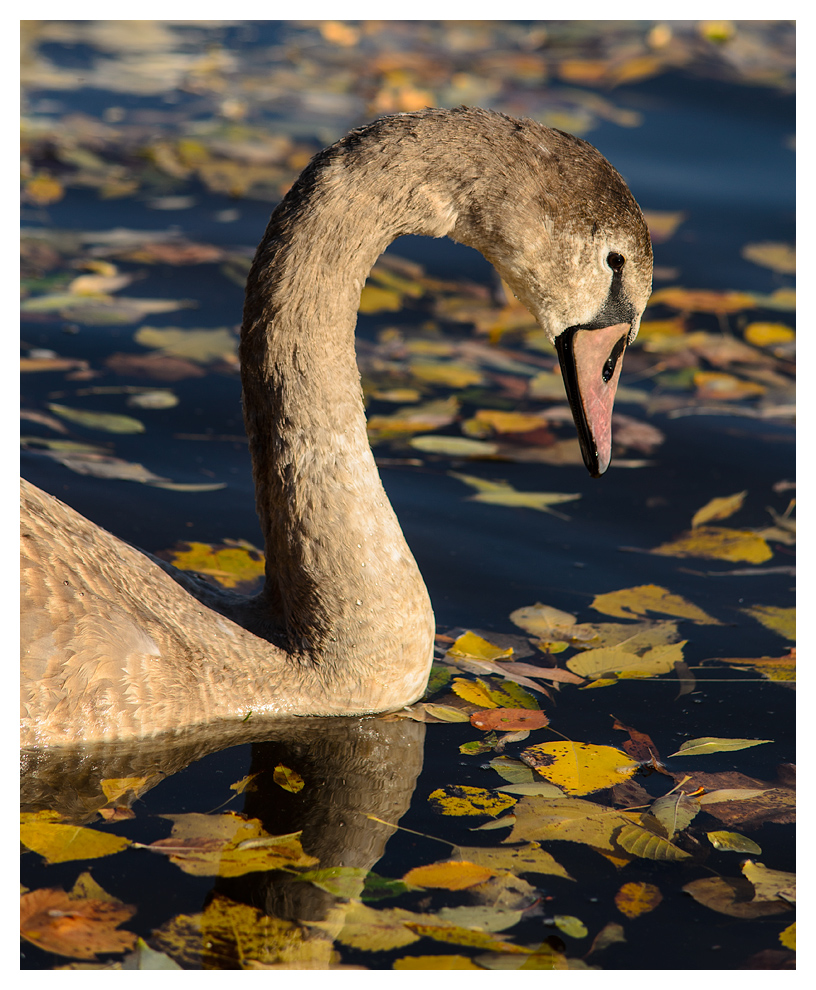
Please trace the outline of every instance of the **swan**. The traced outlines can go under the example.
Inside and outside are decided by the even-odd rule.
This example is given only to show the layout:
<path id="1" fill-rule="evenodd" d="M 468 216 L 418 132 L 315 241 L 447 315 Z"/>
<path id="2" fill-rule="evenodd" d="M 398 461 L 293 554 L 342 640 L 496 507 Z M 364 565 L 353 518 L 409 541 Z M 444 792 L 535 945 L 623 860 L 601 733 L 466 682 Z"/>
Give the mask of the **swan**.
<path id="1" fill-rule="evenodd" d="M 355 360 L 354 329 L 361 290 L 377 257 L 394 238 L 407 233 L 450 238 L 479 250 L 536 318 L 557 350 L 586 465 L 593 477 L 606 471 L 611 454 L 611 411 L 625 347 L 635 336 L 651 290 L 652 252 L 644 217 L 623 179 L 593 146 L 569 134 L 488 110 L 460 107 L 393 115 L 359 128 L 315 156 L 272 214 L 248 276 L 240 348 L 244 415 L 266 556 L 265 589 L 252 599 L 221 591 L 128 545 L 37 487 L 22 481 L 22 731 L 26 745 L 57 746 L 86 741 L 139 739 L 264 716 L 357 715 L 399 709 L 423 695 L 433 654 L 434 620 L 428 592 L 382 486 L 369 444 L 360 380 Z"/>

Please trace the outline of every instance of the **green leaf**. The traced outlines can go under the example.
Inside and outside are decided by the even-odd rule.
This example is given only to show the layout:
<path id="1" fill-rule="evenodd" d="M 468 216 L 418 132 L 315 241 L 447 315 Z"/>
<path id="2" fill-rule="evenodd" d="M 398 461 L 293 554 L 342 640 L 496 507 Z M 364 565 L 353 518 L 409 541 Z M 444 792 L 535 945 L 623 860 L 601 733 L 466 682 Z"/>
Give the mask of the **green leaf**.
<path id="1" fill-rule="evenodd" d="M 125 415 L 76 409 L 53 403 L 49 403 L 48 408 L 62 418 L 88 428 L 116 434 L 132 434 L 145 432 L 145 426 L 141 421 Z"/>
<path id="2" fill-rule="evenodd" d="M 710 753 L 740 750 L 763 744 L 770 743 L 774 740 L 734 739 L 714 737 L 701 737 L 696 739 L 685 741 L 676 753 L 670 754 L 670 757 L 694 755 L 705 755 Z"/>

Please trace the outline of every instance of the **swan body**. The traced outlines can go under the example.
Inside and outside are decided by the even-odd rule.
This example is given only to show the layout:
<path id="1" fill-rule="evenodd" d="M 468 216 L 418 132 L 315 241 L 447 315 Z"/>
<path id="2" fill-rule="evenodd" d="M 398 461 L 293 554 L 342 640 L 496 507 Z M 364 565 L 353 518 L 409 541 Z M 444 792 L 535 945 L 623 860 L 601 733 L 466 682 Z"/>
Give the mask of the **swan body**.
<path id="1" fill-rule="evenodd" d="M 265 590 L 251 599 L 220 591 L 133 548 L 27 482 L 22 482 L 22 721 L 24 742 L 39 745 L 144 737 L 261 715 L 357 715 L 399 708 L 422 696 L 433 654 L 434 620 L 428 593 L 383 489 L 369 445 L 353 338 L 360 293 L 374 261 L 399 234 L 445 235 L 481 251 L 525 304 L 557 347 L 587 467 L 598 476 L 609 463 L 611 410 L 626 342 L 634 337 L 651 289 L 652 256 L 648 232 L 640 210 L 621 177 L 589 143 L 535 123 L 479 109 L 459 108 L 395 115 L 356 130 L 315 157 L 273 213 L 248 276 L 240 351 L 244 412 L 266 557 Z"/>

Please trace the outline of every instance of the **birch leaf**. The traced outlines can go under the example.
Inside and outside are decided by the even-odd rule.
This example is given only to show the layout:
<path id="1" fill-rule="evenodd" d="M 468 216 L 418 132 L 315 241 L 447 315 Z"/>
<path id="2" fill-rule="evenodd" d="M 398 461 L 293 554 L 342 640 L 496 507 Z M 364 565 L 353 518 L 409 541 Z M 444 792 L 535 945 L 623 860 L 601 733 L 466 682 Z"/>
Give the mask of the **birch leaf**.
<path id="1" fill-rule="evenodd" d="M 535 768 L 536 772 L 568 794 L 575 795 L 586 795 L 622 782 L 632 776 L 637 769 L 627 754 L 613 747 L 569 742 L 542 743 L 523 751 L 522 759 Z"/>
<path id="2" fill-rule="evenodd" d="M 505 871 L 518 875 L 531 872 L 558 876 L 571 880 L 575 879 L 537 842 L 528 842 L 521 846 L 502 846 L 498 848 L 456 846 L 456 854 L 463 859 L 482 865 L 498 872 Z"/>
<path id="3" fill-rule="evenodd" d="M 735 561 L 745 561 L 756 564 L 764 562 L 773 556 L 773 552 L 764 539 L 753 531 L 701 526 L 683 534 L 675 540 L 660 545 L 649 552 L 656 555 L 683 557 L 694 557 Z"/>
<path id="4" fill-rule="evenodd" d="M 477 659 L 487 660 L 508 659 L 513 653 L 512 647 L 508 648 L 498 647 L 469 630 L 463 634 L 459 636 L 447 652 L 455 656 L 473 657 Z"/>
<path id="5" fill-rule="evenodd" d="M 615 903 L 619 911 L 629 918 L 634 918 L 654 910 L 659 904 L 663 898 L 659 888 L 652 884 L 644 882 L 631 882 L 623 885 L 615 895 Z"/>
<path id="6" fill-rule="evenodd" d="M 645 617 L 650 611 L 688 619 L 699 624 L 721 624 L 696 606 L 680 596 L 672 594 L 666 589 L 655 585 L 649 584 L 607 593 L 596 596 L 592 603 L 593 608 L 604 614 L 622 618 Z"/>
<path id="7" fill-rule="evenodd" d="M 796 638 L 795 618 L 796 612 L 795 608 L 785 608 L 769 606 L 754 605 L 743 611 L 761 623 L 767 628 L 792 641 Z"/>
<path id="8" fill-rule="evenodd" d="M 485 789 L 464 785 L 448 785 L 448 787 L 436 789 L 427 798 L 436 811 L 444 815 L 463 816 L 477 816 L 488 815 L 494 818 L 515 804 L 516 799 L 504 794 L 496 794 Z"/>
<path id="9" fill-rule="evenodd" d="M 55 863 L 98 858 L 118 853 L 131 845 L 131 841 L 123 837 L 89 828 L 55 822 L 50 812 L 40 813 L 25 813 L 21 815 L 20 840 L 23 845 L 42 856 L 49 863 Z"/>
<path id="10" fill-rule="evenodd" d="M 495 871 L 487 867 L 465 861 L 448 861 L 417 867 L 409 871 L 402 877 L 402 881 L 410 886 L 432 888 L 441 888 L 449 890 L 461 890 L 483 883 L 491 877 L 497 875 Z"/>

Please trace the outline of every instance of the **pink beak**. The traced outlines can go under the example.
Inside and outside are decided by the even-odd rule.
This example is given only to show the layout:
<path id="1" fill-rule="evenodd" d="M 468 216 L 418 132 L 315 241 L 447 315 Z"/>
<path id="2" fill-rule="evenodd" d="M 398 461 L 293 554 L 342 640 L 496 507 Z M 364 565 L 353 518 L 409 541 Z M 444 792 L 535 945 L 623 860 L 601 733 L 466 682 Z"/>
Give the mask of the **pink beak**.
<path id="1" fill-rule="evenodd" d="M 611 418 L 614 399 L 621 371 L 623 355 L 631 328 L 627 322 L 596 329 L 569 328 L 558 336 L 556 344 L 567 394 L 577 430 L 585 465 L 593 477 L 599 477 L 607 470 L 611 457 Z"/>

